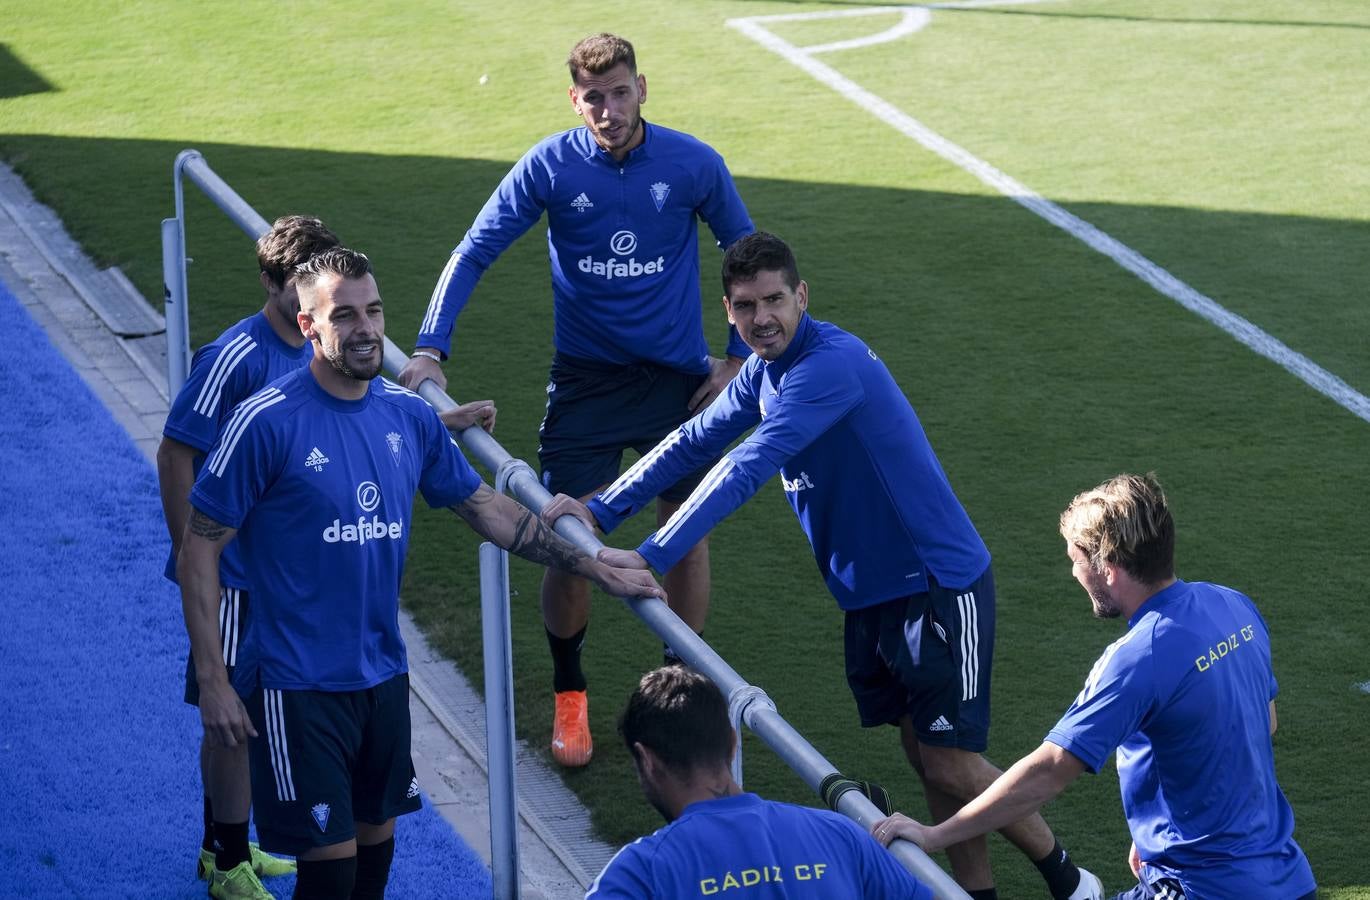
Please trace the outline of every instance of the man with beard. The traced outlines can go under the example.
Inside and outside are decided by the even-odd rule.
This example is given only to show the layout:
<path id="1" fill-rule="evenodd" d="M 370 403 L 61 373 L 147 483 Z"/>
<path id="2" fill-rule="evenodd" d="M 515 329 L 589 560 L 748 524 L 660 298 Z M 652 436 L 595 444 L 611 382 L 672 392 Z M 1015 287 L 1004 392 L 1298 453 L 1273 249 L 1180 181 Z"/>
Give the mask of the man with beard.
<path id="1" fill-rule="evenodd" d="M 1060 527 L 1075 578 L 1089 595 L 1095 617 L 1128 619 L 1128 631 L 1106 649 L 1094 665 L 1080 694 L 1036 751 L 1019 761 L 976 799 L 936 827 L 926 827 L 898 813 L 875 824 L 873 834 L 886 844 L 897 837 L 914 841 L 930 852 L 1018 819 L 1054 798 L 1084 771 L 1097 772 L 1115 750 L 1123 805 L 1133 839 L 1128 863 L 1140 883 L 1114 900 L 1184 900 L 1188 898 L 1240 897 L 1255 900 L 1308 900 L 1317 894 L 1309 862 L 1293 839 L 1293 813 L 1275 778 L 1272 737 L 1276 727 L 1276 690 L 1267 628 L 1251 599 L 1224 586 L 1176 579 L 1173 569 L 1175 524 L 1155 476 L 1123 474 L 1075 497 L 1061 516 Z"/>
<path id="2" fill-rule="evenodd" d="M 187 379 L 170 407 L 157 457 L 160 492 L 173 548 L 164 573 L 174 583 L 176 557 L 190 512 L 189 495 L 196 477 L 224 422 L 237 404 L 277 378 L 308 364 L 313 355 L 295 320 L 298 308 L 294 269 L 320 251 L 339 245 L 338 237 L 317 218 L 292 214 L 277 219 L 256 244 L 260 282 L 266 294 L 260 311 L 234 324 L 195 354 Z M 269 896 L 258 878 L 293 873 L 293 863 L 271 857 L 247 841 L 251 796 L 246 745 L 223 747 L 202 738 L 200 762 L 204 792 L 204 831 L 196 870 L 199 877 L 210 882 L 210 892 L 215 897 L 260 898 Z M 220 560 L 220 639 L 223 662 L 231 673 L 236 664 L 238 641 L 246 629 L 250 594 L 236 542 L 226 546 Z M 199 693 L 193 657 L 187 663 L 185 701 L 197 707 Z"/>
<path id="3" fill-rule="evenodd" d="M 647 96 L 646 78 L 637 72 L 633 46 L 614 34 L 596 34 L 577 43 L 569 57 L 571 105 L 585 125 L 538 142 L 508 173 L 450 257 L 431 298 L 411 361 L 399 375 L 400 383 L 414 389 L 426 378 L 446 387 L 440 364 L 448 356 L 454 322 L 485 270 L 546 212 L 554 307 L 554 353 L 538 450 L 543 483 L 549 491 L 585 498 L 617 477 L 625 447 L 643 452 L 710 401 L 728 384 L 749 351 L 733 332 L 725 354 L 711 357 L 702 329 L 696 219 L 704 220 L 723 249 L 754 229 L 721 156 L 696 138 L 643 120 L 640 109 Z M 589 619 L 591 591 L 584 579 L 548 569 L 540 593 L 553 669 L 555 711 L 551 753 L 562 766 L 585 766 L 593 755 L 581 654 Z M 673 610 L 698 633 L 704 628 L 709 602 L 710 580 L 707 543 L 701 539 L 663 577 Z M 656 510 L 663 524 L 700 479 L 706 465 L 664 488 Z"/>
<path id="4" fill-rule="evenodd" d="M 731 776 L 730 766 L 738 738 L 729 721 L 727 703 L 718 688 L 704 676 L 681 666 L 667 666 L 644 675 L 620 719 L 620 732 L 632 758 L 645 797 L 669 824 L 623 848 L 606 866 L 586 893 L 587 900 L 676 900 L 758 886 L 771 898 L 898 898 L 902 900 L 932 900 L 933 895 L 854 822 L 834 812 L 765 800 L 743 791 Z"/>
<path id="5" fill-rule="evenodd" d="M 205 458 L 232 410 L 243 400 L 286 373 L 307 365 L 314 353 L 299 328 L 295 269 L 315 254 L 340 244 L 337 236 L 316 217 L 291 215 L 278 218 L 256 244 L 259 279 L 267 297 L 261 311 L 234 324 L 195 354 L 187 379 L 171 406 L 157 456 L 160 491 L 173 548 L 164 574 L 174 583 L 176 558 L 190 512 L 189 494 Z M 251 793 L 246 745 L 215 746 L 202 738 L 201 766 L 204 789 L 204 829 L 197 867 L 199 877 L 210 882 L 211 895 L 222 898 L 261 898 L 270 896 L 258 879 L 295 872 L 295 864 L 266 855 L 247 840 Z M 231 681 L 241 637 L 246 633 L 251 599 L 237 543 L 230 542 L 220 557 L 220 635 L 222 657 Z M 476 422 L 492 428 L 496 412 L 491 401 L 474 401 L 443 413 L 444 424 L 458 430 Z M 197 707 L 199 695 L 193 656 L 187 662 L 185 701 Z"/>
<path id="6" fill-rule="evenodd" d="M 775 235 L 759 232 L 740 239 L 725 254 L 722 271 L 723 303 L 729 319 L 754 352 L 732 384 L 702 413 L 681 426 L 587 505 L 561 494 L 542 513 L 549 522 L 568 512 L 609 532 L 681 475 L 719 454 L 750 429 L 750 434 L 722 458 L 669 521 L 634 551 L 603 549 L 600 558 L 618 565 L 667 571 L 682 552 L 748 499 L 777 472 L 831 593 L 844 612 L 846 676 L 864 728 L 895 726 L 935 818 L 948 817 L 1002 774 L 982 756 L 987 747 L 995 607 L 994 581 L 988 551 L 955 494 L 911 405 L 880 358 L 859 338 L 807 314 L 808 292 L 790 248 Z M 1004 826 L 1001 833 L 1035 863 L 1056 900 L 1093 900 L 1102 892 L 1097 879 L 1074 864 L 1036 812 Z M 974 900 L 997 898 L 985 840 L 978 836 L 948 849 L 954 877 Z"/>
<path id="7" fill-rule="evenodd" d="M 615 569 L 585 556 L 514 501 L 492 491 L 468 465 L 435 411 L 414 394 L 381 378 L 384 311 L 368 259 L 338 246 L 315 256 L 294 273 L 301 304 L 296 323 L 314 352 L 308 366 L 280 378 L 239 405 L 224 427 L 191 492 L 192 511 L 177 564 L 207 738 L 216 745 L 234 747 L 249 739 L 256 824 L 264 848 L 298 856 L 297 898 L 382 898 L 394 849 L 394 818 L 421 807 L 409 749 L 407 661 L 398 626 L 398 598 L 416 489 L 431 506 L 448 506 L 484 537 L 531 561 L 571 569 L 617 596 L 664 596 L 650 576 Z M 227 679 L 218 638 L 219 560 L 223 547 L 237 535 L 254 604 L 252 625 L 239 649 L 234 683 L 247 698 L 246 706 Z"/>

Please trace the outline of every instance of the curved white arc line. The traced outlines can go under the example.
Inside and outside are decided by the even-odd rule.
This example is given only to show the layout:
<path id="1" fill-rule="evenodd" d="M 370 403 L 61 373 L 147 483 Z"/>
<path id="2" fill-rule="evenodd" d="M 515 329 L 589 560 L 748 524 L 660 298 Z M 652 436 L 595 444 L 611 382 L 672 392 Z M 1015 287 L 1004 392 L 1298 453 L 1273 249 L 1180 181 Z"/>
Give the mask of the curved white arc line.
<path id="1" fill-rule="evenodd" d="M 939 134 L 824 63 L 746 18 L 727 20 L 727 24 L 783 58 L 935 154 L 947 160 L 1115 262 L 1165 296 L 1214 325 L 1256 353 L 1272 361 L 1360 419 L 1370 423 L 1370 398 L 1246 319 L 1230 311 L 1115 238 L 1049 200 Z"/>
<path id="2" fill-rule="evenodd" d="M 922 30 L 931 20 L 931 12 L 925 8 L 903 9 L 900 22 L 884 31 L 864 37 L 799 48 L 801 52 L 812 54 L 859 48 L 893 41 Z"/>

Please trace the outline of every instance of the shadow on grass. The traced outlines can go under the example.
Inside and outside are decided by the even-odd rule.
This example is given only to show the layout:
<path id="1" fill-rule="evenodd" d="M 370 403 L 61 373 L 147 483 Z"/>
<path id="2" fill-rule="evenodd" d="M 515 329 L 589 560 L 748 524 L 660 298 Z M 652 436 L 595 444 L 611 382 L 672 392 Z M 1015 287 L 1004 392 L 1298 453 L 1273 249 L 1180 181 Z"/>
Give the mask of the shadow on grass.
<path id="1" fill-rule="evenodd" d="M 1002 198 L 743 178 L 738 184 L 758 224 L 791 240 L 811 289 L 812 311 L 864 337 L 888 363 L 916 407 L 953 482 L 995 556 L 1000 595 L 992 756 L 1006 764 L 1036 746 L 1118 628 L 1092 621 L 1059 547 L 1054 517 L 1073 493 L 1121 470 L 1158 470 L 1180 510 L 1181 575 L 1230 583 L 1256 597 L 1271 624 L 1282 686 L 1280 772 L 1299 819 L 1299 835 L 1326 887 L 1360 881 L 1356 841 L 1370 819 L 1334 758 L 1355 758 L 1369 739 L 1362 697 L 1350 687 L 1366 679 L 1362 602 L 1370 561 L 1355 543 L 1364 532 L 1364 504 L 1340 474 L 1364 468 L 1364 424 L 1063 233 Z M 893 733 L 859 731 L 843 677 L 840 615 L 826 594 L 779 487 L 771 484 L 713 534 L 715 600 L 705 637 L 742 675 L 768 691 L 787 718 L 841 769 L 888 785 L 901 807 L 918 811 L 921 802 Z M 1360 387 L 1370 384 L 1363 337 L 1370 329 L 1357 303 L 1370 229 L 1364 223 L 1153 207 L 1071 203 L 1069 208 Z M 317 214 L 375 261 L 392 339 L 407 346 L 446 256 L 510 163 L 448 158 L 333 153 L 200 143 L 209 164 L 268 219 L 288 211 Z M 119 263 L 148 297 L 161 294 L 157 221 L 172 212 L 170 165 L 185 143 L 0 135 L 0 152 L 101 263 Z M 552 328 L 544 230 L 539 224 L 492 267 L 459 323 L 450 391 L 461 399 L 492 397 L 501 404 L 499 439 L 514 455 L 534 461 Z M 592 688 L 591 723 L 599 737 L 595 765 L 566 775 L 609 840 L 622 841 L 659 825 L 639 796 L 627 755 L 614 736 L 614 717 L 638 674 L 660 660 L 660 644 L 620 604 L 599 601 L 585 661 Z M 404 590 L 406 602 L 441 650 L 481 681 L 475 538 L 444 513 L 418 513 Z M 197 190 L 187 190 L 192 329 L 198 344 L 260 304 L 252 246 Z M 1047 814 L 1077 857 L 1112 883 L 1126 882 L 1124 830 L 1113 775 L 1078 782 Z M 518 562 L 512 568 L 516 704 L 520 736 L 541 747 L 550 728 L 550 667 L 537 603 L 539 570 Z M 748 786 L 765 794 L 807 803 L 809 791 L 751 737 L 746 742 Z M 1004 896 L 1030 896 L 1041 884 L 1022 858 L 1002 848 L 997 866 Z M 716 295 L 717 251 L 701 247 L 705 295 Z M 710 298 L 705 318 L 712 345 L 722 347 L 722 308 Z M 634 546 L 648 525 L 635 520 L 611 537 L 616 546 Z M 1281 740 L 1314 731 L 1319 741 Z"/>
<path id="2" fill-rule="evenodd" d="M 39 74 L 27 66 L 13 51 L 8 45 L 0 43 L 0 99 L 5 99 L 58 90 Z"/>

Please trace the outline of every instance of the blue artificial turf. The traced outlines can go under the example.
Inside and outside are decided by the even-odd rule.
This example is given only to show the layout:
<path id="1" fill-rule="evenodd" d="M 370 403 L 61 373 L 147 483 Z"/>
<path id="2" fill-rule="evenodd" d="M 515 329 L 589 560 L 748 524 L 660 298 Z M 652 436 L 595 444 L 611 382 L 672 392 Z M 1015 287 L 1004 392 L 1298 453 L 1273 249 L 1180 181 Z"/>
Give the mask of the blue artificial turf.
<path id="1" fill-rule="evenodd" d="M 187 646 L 177 592 L 161 575 L 168 547 L 153 469 L 9 291 L 0 284 L 0 325 L 9 344 L 0 358 L 0 610 L 0 897 L 183 898 L 205 896 L 193 873 L 201 829 L 201 790 L 198 771 L 199 716 L 181 700 Z M 400 898 L 471 898 L 491 896 L 490 872 L 430 806 L 400 819 L 389 896 Z M 290 896 L 294 879 L 274 879 L 267 884 L 278 896 Z"/>

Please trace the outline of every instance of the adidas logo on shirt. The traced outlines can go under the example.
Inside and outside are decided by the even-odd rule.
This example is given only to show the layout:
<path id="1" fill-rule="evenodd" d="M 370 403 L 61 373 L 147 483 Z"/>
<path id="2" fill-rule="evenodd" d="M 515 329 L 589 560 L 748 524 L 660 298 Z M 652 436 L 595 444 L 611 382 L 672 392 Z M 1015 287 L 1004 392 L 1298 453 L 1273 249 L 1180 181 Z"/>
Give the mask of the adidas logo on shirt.
<path id="1" fill-rule="evenodd" d="M 589 199 L 586 193 L 582 192 L 571 202 L 571 206 L 582 212 L 594 206 L 593 202 Z"/>
<path id="2" fill-rule="evenodd" d="M 936 732 L 946 732 L 954 730 L 954 726 L 952 726 L 944 716 L 939 716 L 929 727 L 929 731 Z"/>
<path id="3" fill-rule="evenodd" d="M 325 455 L 315 446 L 308 455 L 305 461 L 306 467 L 312 468 L 317 472 L 322 471 L 324 464 L 330 462 L 329 458 Z"/>

